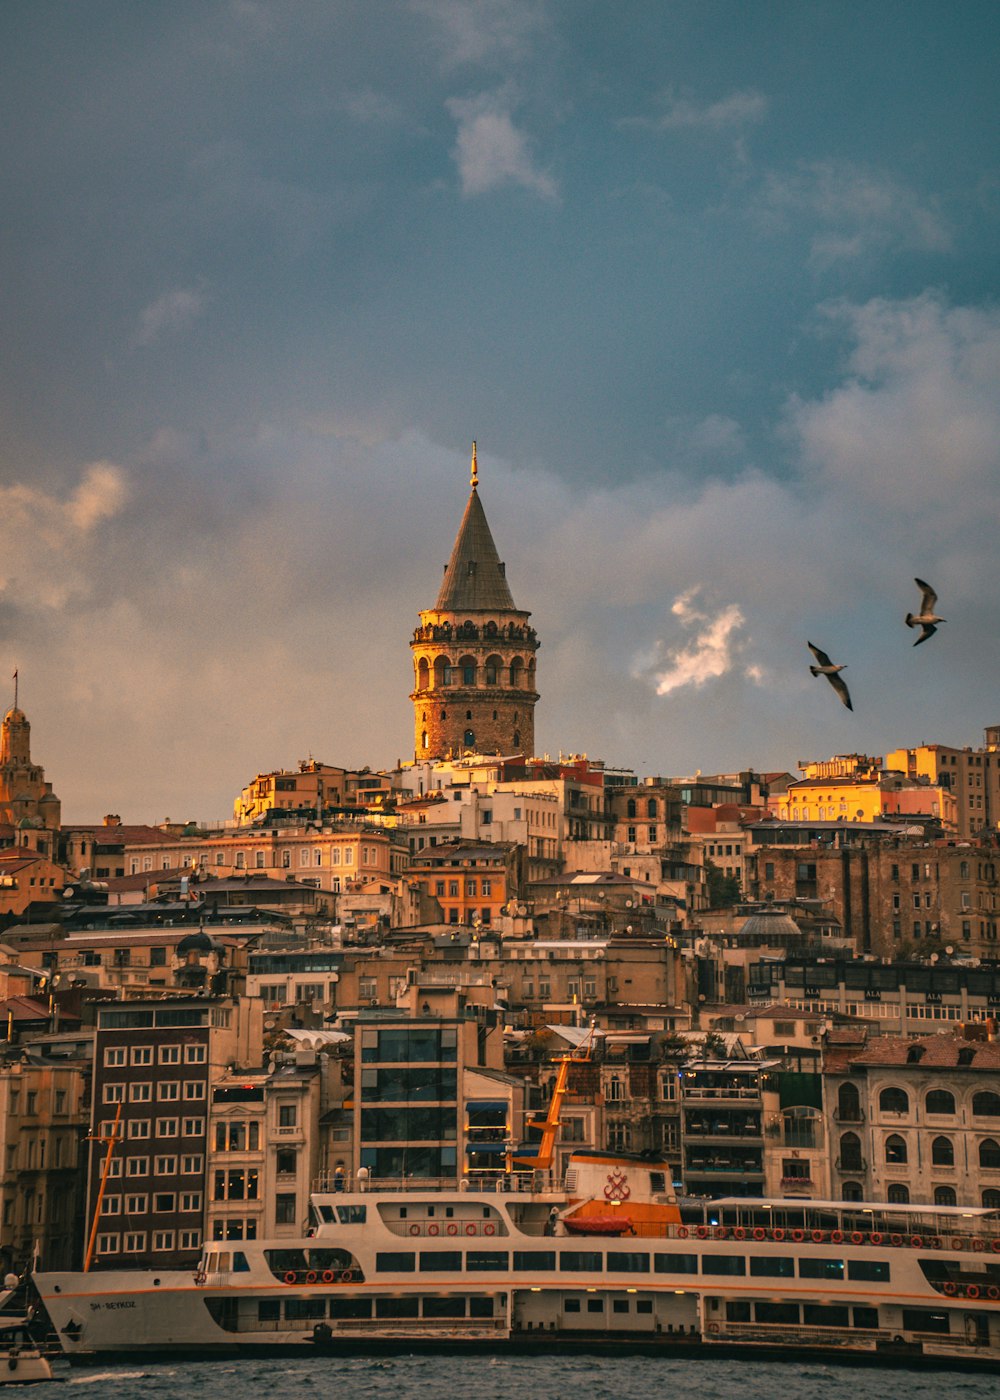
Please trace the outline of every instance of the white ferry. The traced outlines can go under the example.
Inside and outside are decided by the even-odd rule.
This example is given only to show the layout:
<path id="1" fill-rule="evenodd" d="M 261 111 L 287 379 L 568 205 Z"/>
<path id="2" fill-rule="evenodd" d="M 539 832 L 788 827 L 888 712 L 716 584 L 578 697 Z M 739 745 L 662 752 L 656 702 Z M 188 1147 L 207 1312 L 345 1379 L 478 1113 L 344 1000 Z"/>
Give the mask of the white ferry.
<path id="1" fill-rule="evenodd" d="M 299 1347 L 327 1352 L 392 1345 L 402 1349 L 472 1347 L 556 1350 L 561 1345 L 786 1356 L 806 1355 L 1000 1369 L 1000 1211 L 780 1199 L 676 1200 L 666 1164 L 637 1156 L 579 1150 L 559 1184 L 545 1170 L 513 1171 L 482 1189 L 454 1190 L 354 1178 L 311 1196 L 309 1234 L 300 1240 L 207 1243 L 197 1272 L 132 1271 L 37 1274 L 33 1280 L 65 1351 L 72 1357 L 112 1354 L 245 1352 Z"/>

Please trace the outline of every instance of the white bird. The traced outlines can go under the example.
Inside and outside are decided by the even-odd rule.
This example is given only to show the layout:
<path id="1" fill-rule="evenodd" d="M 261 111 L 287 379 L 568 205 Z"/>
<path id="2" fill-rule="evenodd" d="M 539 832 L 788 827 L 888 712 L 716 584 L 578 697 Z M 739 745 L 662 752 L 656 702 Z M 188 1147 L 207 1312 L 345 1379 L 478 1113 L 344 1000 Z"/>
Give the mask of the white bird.
<path id="1" fill-rule="evenodd" d="M 847 685 L 839 674 L 847 666 L 834 664 L 826 653 L 811 643 L 806 643 L 819 664 L 809 668 L 813 676 L 824 675 L 828 680 L 840 699 L 847 709 L 853 711 L 853 707 Z"/>
<path id="2" fill-rule="evenodd" d="M 914 645 L 919 645 L 934 634 L 938 624 L 946 620 L 935 614 L 934 610 L 937 600 L 936 591 L 927 583 L 916 577 L 915 582 L 922 592 L 920 610 L 918 614 L 907 613 L 905 620 L 907 626 L 912 627 L 920 626 L 922 630 Z"/>

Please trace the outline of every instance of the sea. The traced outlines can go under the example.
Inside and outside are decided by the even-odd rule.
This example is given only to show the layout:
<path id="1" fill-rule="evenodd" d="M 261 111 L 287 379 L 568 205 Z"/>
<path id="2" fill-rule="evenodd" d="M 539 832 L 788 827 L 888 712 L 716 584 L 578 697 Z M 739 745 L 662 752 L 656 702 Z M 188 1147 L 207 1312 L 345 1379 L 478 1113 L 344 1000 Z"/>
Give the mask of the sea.
<path id="1" fill-rule="evenodd" d="M 601 1356 L 582 1353 L 566 1357 L 433 1356 L 257 1358 L 203 1362 L 170 1362 L 71 1369 L 60 1375 L 59 1400 L 252 1400 L 315 1400 L 322 1395 L 338 1400 L 801 1400 L 859 1400 L 859 1395 L 894 1400 L 1000 1400 L 1000 1376 L 961 1372 L 732 1359 L 673 1359 Z M 36 1400 L 56 1391 L 55 1383 L 39 1383 L 29 1389 Z M 30 1388 L 6 1385 L 5 1397 Z"/>

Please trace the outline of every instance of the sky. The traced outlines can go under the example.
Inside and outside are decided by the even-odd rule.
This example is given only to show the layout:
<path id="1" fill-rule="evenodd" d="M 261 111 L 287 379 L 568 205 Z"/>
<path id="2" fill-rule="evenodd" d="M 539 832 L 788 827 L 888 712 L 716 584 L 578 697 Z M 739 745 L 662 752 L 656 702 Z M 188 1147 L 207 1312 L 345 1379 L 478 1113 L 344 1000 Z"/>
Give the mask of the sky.
<path id="1" fill-rule="evenodd" d="M 617 0 L 87 0 L 10 0 L 0 8 L 0 698 L 16 668 L 33 747 L 70 820 L 217 820 L 253 775 L 306 759 L 376 769 L 413 756 L 410 641 L 419 608 L 432 606 L 467 498 L 470 443 L 477 438 L 482 498 L 515 599 L 539 631 L 536 746 L 666 777 L 743 768 L 794 770 L 798 760 L 932 742 L 975 746 L 1000 715 L 997 618 L 1000 487 L 1000 32 L 994 0 Z M 946 624 L 919 649 L 902 619 L 919 602 L 915 576 L 935 584 Z M 809 640 L 846 665 L 854 713 L 810 670 Z"/>

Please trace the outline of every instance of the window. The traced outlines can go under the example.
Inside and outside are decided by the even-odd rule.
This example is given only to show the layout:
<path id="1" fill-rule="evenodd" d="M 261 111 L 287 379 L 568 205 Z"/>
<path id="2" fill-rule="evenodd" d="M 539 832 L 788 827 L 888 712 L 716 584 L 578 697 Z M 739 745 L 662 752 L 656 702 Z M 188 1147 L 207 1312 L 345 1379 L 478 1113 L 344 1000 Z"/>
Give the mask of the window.
<path id="1" fill-rule="evenodd" d="M 145 1232 L 127 1232 L 124 1237 L 124 1247 L 123 1252 L 128 1253 L 136 1253 L 144 1251 L 146 1246 L 146 1236 Z"/>
<path id="2" fill-rule="evenodd" d="M 163 1230 L 153 1232 L 153 1251 L 167 1251 L 174 1249 L 175 1232 L 171 1230 Z"/>
<path id="3" fill-rule="evenodd" d="M 170 1192 L 163 1192 L 161 1193 L 155 1193 L 153 1197 L 153 1209 L 155 1213 L 172 1213 L 176 1208 L 176 1193 Z"/>
<path id="4" fill-rule="evenodd" d="M 180 1095 L 180 1085 L 178 1081 L 174 1080 L 172 1081 L 161 1081 L 157 1087 L 157 1097 L 159 1101 L 164 1102 L 175 1101 L 179 1099 Z"/>
<path id="5" fill-rule="evenodd" d="M 148 1175 L 149 1165 L 149 1161 L 148 1157 L 131 1157 L 126 1160 L 126 1177 L 136 1177 Z"/>
<path id="6" fill-rule="evenodd" d="M 203 1044 L 190 1044 L 184 1046 L 184 1062 L 187 1064 L 203 1064 L 207 1062 L 207 1047 Z"/>
<path id="7" fill-rule="evenodd" d="M 179 1248 L 183 1250 L 196 1250 L 201 1248 L 202 1238 L 200 1229 L 188 1229 L 179 1231 Z"/>
<path id="8" fill-rule="evenodd" d="M 890 1134 L 885 1141 L 885 1160 L 887 1164 L 894 1165 L 905 1164 L 908 1159 L 907 1145 L 905 1139 L 897 1134 Z"/>
<path id="9" fill-rule="evenodd" d="M 857 1134 L 850 1132 L 842 1135 L 840 1139 L 840 1159 L 838 1166 L 840 1170 L 848 1172 L 858 1172 L 864 1170 L 861 1149 L 861 1140 Z"/>
<path id="10" fill-rule="evenodd" d="M 149 1138 L 151 1125 L 149 1119 L 130 1119 L 127 1125 L 127 1137 L 131 1139 L 142 1139 Z"/>
<path id="11" fill-rule="evenodd" d="M 125 1097 L 125 1087 L 124 1083 L 111 1083 L 105 1085 L 103 1091 L 103 1102 L 116 1104 L 124 1101 Z"/>
<path id="12" fill-rule="evenodd" d="M 840 1259 L 829 1259 L 819 1256 L 801 1257 L 798 1262 L 799 1278 L 824 1279 L 842 1279 L 844 1275 L 844 1261 Z"/>
<path id="13" fill-rule="evenodd" d="M 284 1128 L 292 1127 L 293 1128 L 297 1126 L 297 1105 L 293 1104 L 280 1104 L 278 1111 L 278 1126 Z"/>
<path id="14" fill-rule="evenodd" d="M 905 1114 L 909 1112 L 909 1099 L 907 1094 L 903 1089 L 896 1087 L 889 1087 L 882 1090 L 879 1097 L 879 1106 L 882 1113 Z"/>
<path id="15" fill-rule="evenodd" d="M 159 1118 L 156 1124 L 156 1137 L 173 1137 L 178 1135 L 178 1120 L 175 1118 Z"/>
<path id="16" fill-rule="evenodd" d="M 893 1183 L 888 1187 L 887 1194 L 887 1202 L 894 1204 L 908 1204 L 910 1199 L 908 1186 L 899 1183 Z"/>
<path id="17" fill-rule="evenodd" d="M 931 1160 L 933 1165 L 950 1167 L 954 1165 L 954 1145 L 950 1138 L 943 1136 L 934 1137 L 931 1147 Z"/>
<path id="18" fill-rule="evenodd" d="M 155 1174 L 162 1176 L 172 1176 L 176 1174 L 177 1170 L 177 1160 L 176 1156 L 159 1156 L 155 1158 Z"/>
<path id="19" fill-rule="evenodd" d="M 972 1100 L 972 1108 L 974 1116 L 985 1117 L 1000 1117 L 1000 1095 L 994 1091 L 985 1090 L 975 1093 Z"/>
<path id="20" fill-rule="evenodd" d="M 200 1212 L 202 1208 L 202 1193 L 200 1192 L 193 1192 L 181 1193 L 180 1198 L 180 1209 L 182 1213 Z"/>
<path id="21" fill-rule="evenodd" d="M 153 1064 L 153 1048 L 150 1044 L 143 1046 L 133 1046 L 131 1052 L 131 1062 L 133 1066 L 147 1066 Z"/>
<path id="22" fill-rule="evenodd" d="M 927 1093 L 925 1103 L 925 1110 L 928 1115 L 953 1116 L 955 1112 L 955 1103 L 954 1096 L 951 1092 L 941 1089 L 935 1089 Z"/>
<path id="23" fill-rule="evenodd" d="M 294 1174 L 297 1167 L 297 1151 L 293 1148 L 279 1148 L 276 1154 L 276 1169 L 279 1174 Z"/>
<path id="24" fill-rule="evenodd" d="M 204 1081 L 200 1080 L 193 1081 L 185 1081 L 183 1087 L 183 1098 L 186 1100 L 201 1100 L 206 1098 L 206 1085 Z"/>
<path id="25" fill-rule="evenodd" d="M 148 1081 L 144 1082 L 134 1082 L 129 1085 L 129 1100 L 132 1102 L 149 1102 L 152 1098 L 152 1084 Z"/>
<path id="26" fill-rule="evenodd" d="M 415 1272 L 415 1254 L 411 1252 L 394 1252 L 377 1252 L 376 1257 L 376 1269 L 380 1272 Z"/>
<path id="27" fill-rule="evenodd" d="M 1000 1169 L 1000 1146 L 994 1139 L 985 1139 L 979 1145 L 979 1163 L 981 1168 L 992 1170 Z"/>
<path id="28" fill-rule="evenodd" d="M 126 1063 L 126 1051 L 125 1047 L 106 1047 L 104 1054 L 104 1065 L 107 1067 L 123 1067 Z"/>
<path id="29" fill-rule="evenodd" d="M 714 1275 L 741 1276 L 746 1274 L 746 1258 L 742 1256 L 726 1254 L 704 1254 L 702 1258 L 702 1274 Z"/>
<path id="30" fill-rule="evenodd" d="M 181 1157 L 181 1173 L 186 1175 L 191 1174 L 200 1174 L 204 1169 L 204 1157 L 200 1154 L 191 1154 Z"/>
<path id="31" fill-rule="evenodd" d="M 205 1122 L 204 1118 L 186 1118 L 183 1120 L 182 1133 L 186 1136 L 203 1136 L 205 1132 Z"/>
<path id="32" fill-rule="evenodd" d="M 181 1047 L 178 1045 L 163 1045 L 159 1047 L 158 1056 L 159 1063 L 162 1065 L 169 1064 L 179 1064 L 181 1056 Z"/>
<path id="33" fill-rule="evenodd" d="M 781 1256 L 750 1256 L 750 1275 L 758 1277 L 795 1277 L 794 1258 Z"/>
<path id="34" fill-rule="evenodd" d="M 934 1190 L 934 1204 L 938 1206 L 955 1206 L 957 1203 L 957 1197 L 954 1188 L 947 1186 L 937 1186 Z"/>

